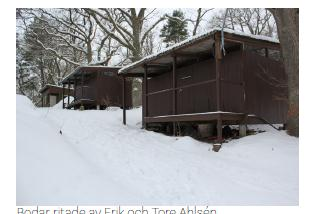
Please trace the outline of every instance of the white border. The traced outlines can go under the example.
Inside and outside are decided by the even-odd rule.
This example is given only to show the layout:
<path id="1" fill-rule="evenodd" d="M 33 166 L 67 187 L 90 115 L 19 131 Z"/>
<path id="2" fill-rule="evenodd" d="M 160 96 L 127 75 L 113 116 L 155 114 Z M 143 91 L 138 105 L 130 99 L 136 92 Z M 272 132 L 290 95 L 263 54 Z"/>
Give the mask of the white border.
<path id="1" fill-rule="evenodd" d="M 268 0 L 256 1 L 231 1 L 225 2 L 218 1 L 214 2 L 210 1 L 171 0 L 160 0 L 156 1 L 146 0 L 135 0 L 131 1 L 127 0 L 112 1 L 106 0 L 100 0 L 84 1 L 80 0 L 72 1 L 56 0 L 52 1 L 32 0 L 17 0 L 15 1 L 3 1 L 1 15 L 1 81 L 0 88 L 1 92 L 0 139 L 0 167 L 1 171 L 0 188 L 0 213 L 16 213 L 16 179 L 15 175 L 16 159 L 16 148 L 15 144 L 16 140 L 16 118 L 15 83 L 15 8 L 18 7 L 144 7 L 188 7 L 212 7 L 216 8 L 233 7 L 299 7 L 300 3 L 300 116 L 300 203 L 299 207 L 216 207 L 219 213 L 307 213 L 311 213 L 311 166 L 311 152 L 312 154 L 311 141 L 311 112 L 312 108 L 311 103 L 311 62 L 310 64 L 311 48 L 310 36 L 311 30 L 311 10 L 307 2 L 305 6 L 302 2 L 286 0 L 280 2 Z"/>

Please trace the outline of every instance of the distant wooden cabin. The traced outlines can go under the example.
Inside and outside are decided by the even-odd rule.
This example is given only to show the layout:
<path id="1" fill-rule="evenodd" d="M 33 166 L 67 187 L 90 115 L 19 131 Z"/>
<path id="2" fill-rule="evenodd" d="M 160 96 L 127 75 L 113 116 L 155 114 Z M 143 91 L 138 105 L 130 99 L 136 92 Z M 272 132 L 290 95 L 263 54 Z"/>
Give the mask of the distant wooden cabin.
<path id="1" fill-rule="evenodd" d="M 62 80 L 63 86 L 67 85 L 68 87 L 72 86 L 74 90 L 73 95 L 74 99 L 69 105 L 65 106 L 65 103 L 63 106 L 70 109 L 79 109 L 82 105 L 84 109 L 104 109 L 110 106 L 124 107 L 128 109 L 132 107 L 132 80 L 124 79 L 117 75 L 118 71 L 121 67 L 95 66 L 81 66 L 76 69 L 70 74 Z M 123 93 L 122 94 L 123 86 L 125 87 L 125 102 L 123 106 Z M 64 86 L 64 94 L 66 94 L 66 89 Z"/>
<path id="2" fill-rule="evenodd" d="M 268 37 L 249 35 L 228 30 L 224 30 L 224 50 L 221 46 L 222 42 L 222 34 L 220 29 L 214 29 L 206 33 L 192 38 L 168 48 L 157 54 L 151 55 L 120 69 L 119 74 L 125 77 L 141 77 L 143 81 L 142 99 L 143 107 L 143 127 L 147 128 L 156 125 L 170 126 L 174 135 L 179 125 L 186 124 L 216 123 L 217 127 L 217 141 L 222 142 L 222 125 L 227 124 L 263 123 L 285 123 L 287 108 L 287 86 L 286 75 L 281 60 L 280 45 L 278 41 Z M 124 123 L 126 123 L 126 114 L 124 110 Z"/>
<path id="3" fill-rule="evenodd" d="M 62 86 L 59 86 L 50 84 L 46 84 L 42 89 L 40 89 L 39 93 L 41 93 L 41 107 L 51 107 L 53 106 L 62 100 L 63 94 Z M 70 91 L 66 93 L 70 95 L 70 97 L 73 93 L 73 90 L 71 89 L 68 90 Z"/>

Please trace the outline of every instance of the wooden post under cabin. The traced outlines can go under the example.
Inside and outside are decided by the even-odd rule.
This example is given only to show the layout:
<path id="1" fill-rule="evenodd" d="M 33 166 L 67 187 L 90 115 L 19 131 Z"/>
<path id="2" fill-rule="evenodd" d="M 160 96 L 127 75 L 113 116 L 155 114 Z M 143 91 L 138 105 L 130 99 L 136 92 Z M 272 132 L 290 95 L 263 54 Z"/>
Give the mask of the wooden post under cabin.
<path id="1" fill-rule="evenodd" d="M 123 124 L 126 125 L 126 97 L 125 92 L 126 94 L 126 80 L 124 76 L 122 78 L 122 97 L 123 113 Z"/>
<path id="2" fill-rule="evenodd" d="M 83 95 L 84 79 L 84 73 L 82 70 L 81 75 L 81 94 L 82 100 L 84 98 Z"/>
<path id="3" fill-rule="evenodd" d="M 76 92 L 77 80 L 75 76 L 74 81 L 74 93 L 73 91 L 74 95 L 74 103 L 76 100 Z"/>
<path id="4" fill-rule="evenodd" d="M 216 89 L 217 107 L 217 111 L 221 111 L 221 73 L 220 67 L 221 63 L 222 55 L 220 40 L 220 36 L 221 35 L 217 34 L 215 36 L 215 66 L 216 72 Z M 222 119 L 220 115 L 219 114 L 217 121 L 217 142 L 220 143 L 222 142 Z"/>
<path id="5" fill-rule="evenodd" d="M 246 136 L 247 134 L 247 122 L 248 116 L 246 98 L 246 84 L 244 71 L 245 53 L 245 45 L 243 42 L 241 45 L 241 53 L 242 51 L 241 58 L 241 65 L 242 79 L 243 103 L 243 111 L 245 115 L 243 120 L 242 120 L 240 125 L 239 126 L 239 136 L 242 137 Z M 268 56 L 268 50 L 269 49 L 265 48 L 265 54 L 267 58 Z"/>
<path id="6" fill-rule="evenodd" d="M 100 110 L 100 104 L 99 91 L 100 81 L 99 77 L 100 79 L 100 74 L 98 70 L 96 73 L 96 109 L 99 110 Z"/>
<path id="7" fill-rule="evenodd" d="M 63 110 L 65 107 L 64 99 L 65 89 L 65 85 L 63 82 L 62 87 L 62 102 Z"/>
<path id="8" fill-rule="evenodd" d="M 148 103 L 148 99 L 147 101 L 148 97 L 147 98 L 148 90 L 148 85 L 147 80 L 148 82 L 147 75 L 147 65 L 144 65 L 144 77 L 143 84 L 144 82 L 143 87 L 144 87 L 143 90 L 143 100 L 144 98 L 143 103 L 144 101 L 143 106 L 143 128 L 147 129 L 147 123 L 146 125 L 145 116 L 146 118 L 148 113 L 147 111 L 148 105 L 147 107 Z"/>
<path id="9" fill-rule="evenodd" d="M 70 100 L 70 81 L 68 81 L 68 88 L 67 86 L 68 90 L 67 93 L 68 91 L 67 96 L 67 108 L 68 108 Z"/>
<path id="10" fill-rule="evenodd" d="M 172 69 L 173 67 L 172 72 L 172 81 L 173 95 L 172 110 L 172 114 L 175 115 L 176 115 L 176 93 L 177 95 L 176 88 L 176 81 L 177 83 L 176 78 L 176 57 L 175 55 L 173 56 Z M 176 128 L 177 126 L 176 127 L 176 122 L 173 122 L 173 136 L 176 136 L 177 132 Z"/>

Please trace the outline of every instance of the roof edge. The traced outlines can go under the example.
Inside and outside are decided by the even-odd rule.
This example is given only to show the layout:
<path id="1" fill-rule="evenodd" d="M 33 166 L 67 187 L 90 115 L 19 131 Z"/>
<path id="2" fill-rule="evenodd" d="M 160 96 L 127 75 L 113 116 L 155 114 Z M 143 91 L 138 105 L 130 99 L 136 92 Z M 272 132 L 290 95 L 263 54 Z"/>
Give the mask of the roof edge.
<path id="1" fill-rule="evenodd" d="M 189 44 L 191 44 L 199 40 L 207 38 L 213 35 L 218 32 L 221 32 L 222 30 L 221 28 L 214 28 L 204 33 L 197 35 L 194 36 L 179 43 L 173 45 L 158 52 L 154 54 L 149 55 L 139 60 L 121 68 L 118 72 L 119 75 L 126 74 L 128 70 L 135 67 L 145 63 L 146 62 L 168 53 L 168 52 L 176 50 L 181 48 Z M 228 29 L 224 29 L 223 31 L 226 33 L 244 37 L 247 37 L 252 39 L 261 40 L 265 42 L 275 43 L 279 44 L 279 40 L 275 39 L 274 38 L 260 35 L 254 35 Z"/>

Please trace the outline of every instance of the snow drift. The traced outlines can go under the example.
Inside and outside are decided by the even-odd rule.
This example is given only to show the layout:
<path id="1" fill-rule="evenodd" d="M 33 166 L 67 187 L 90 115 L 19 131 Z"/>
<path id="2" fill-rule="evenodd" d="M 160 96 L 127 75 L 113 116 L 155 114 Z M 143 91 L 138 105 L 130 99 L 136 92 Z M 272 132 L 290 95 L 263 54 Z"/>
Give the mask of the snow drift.
<path id="1" fill-rule="evenodd" d="M 17 205 L 116 205 L 120 204 L 127 205 L 183 205 L 188 204 L 211 205 L 299 205 L 299 175 L 298 152 L 298 139 L 289 136 L 283 131 L 279 132 L 265 126 L 267 132 L 235 140 L 223 145 L 219 153 L 213 152 L 210 144 L 199 142 L 189 137 L 170 137 L 141 129 L 141 108 L 128 111 L 127 116 L 128 126 L 122 126 L 122 111 L 117 109 L 98 111 L 94 110 L 84 111 L 64 110 L 60 108 L 35 108 L 29 100 L 23 96 L 17 95 Z"/>

